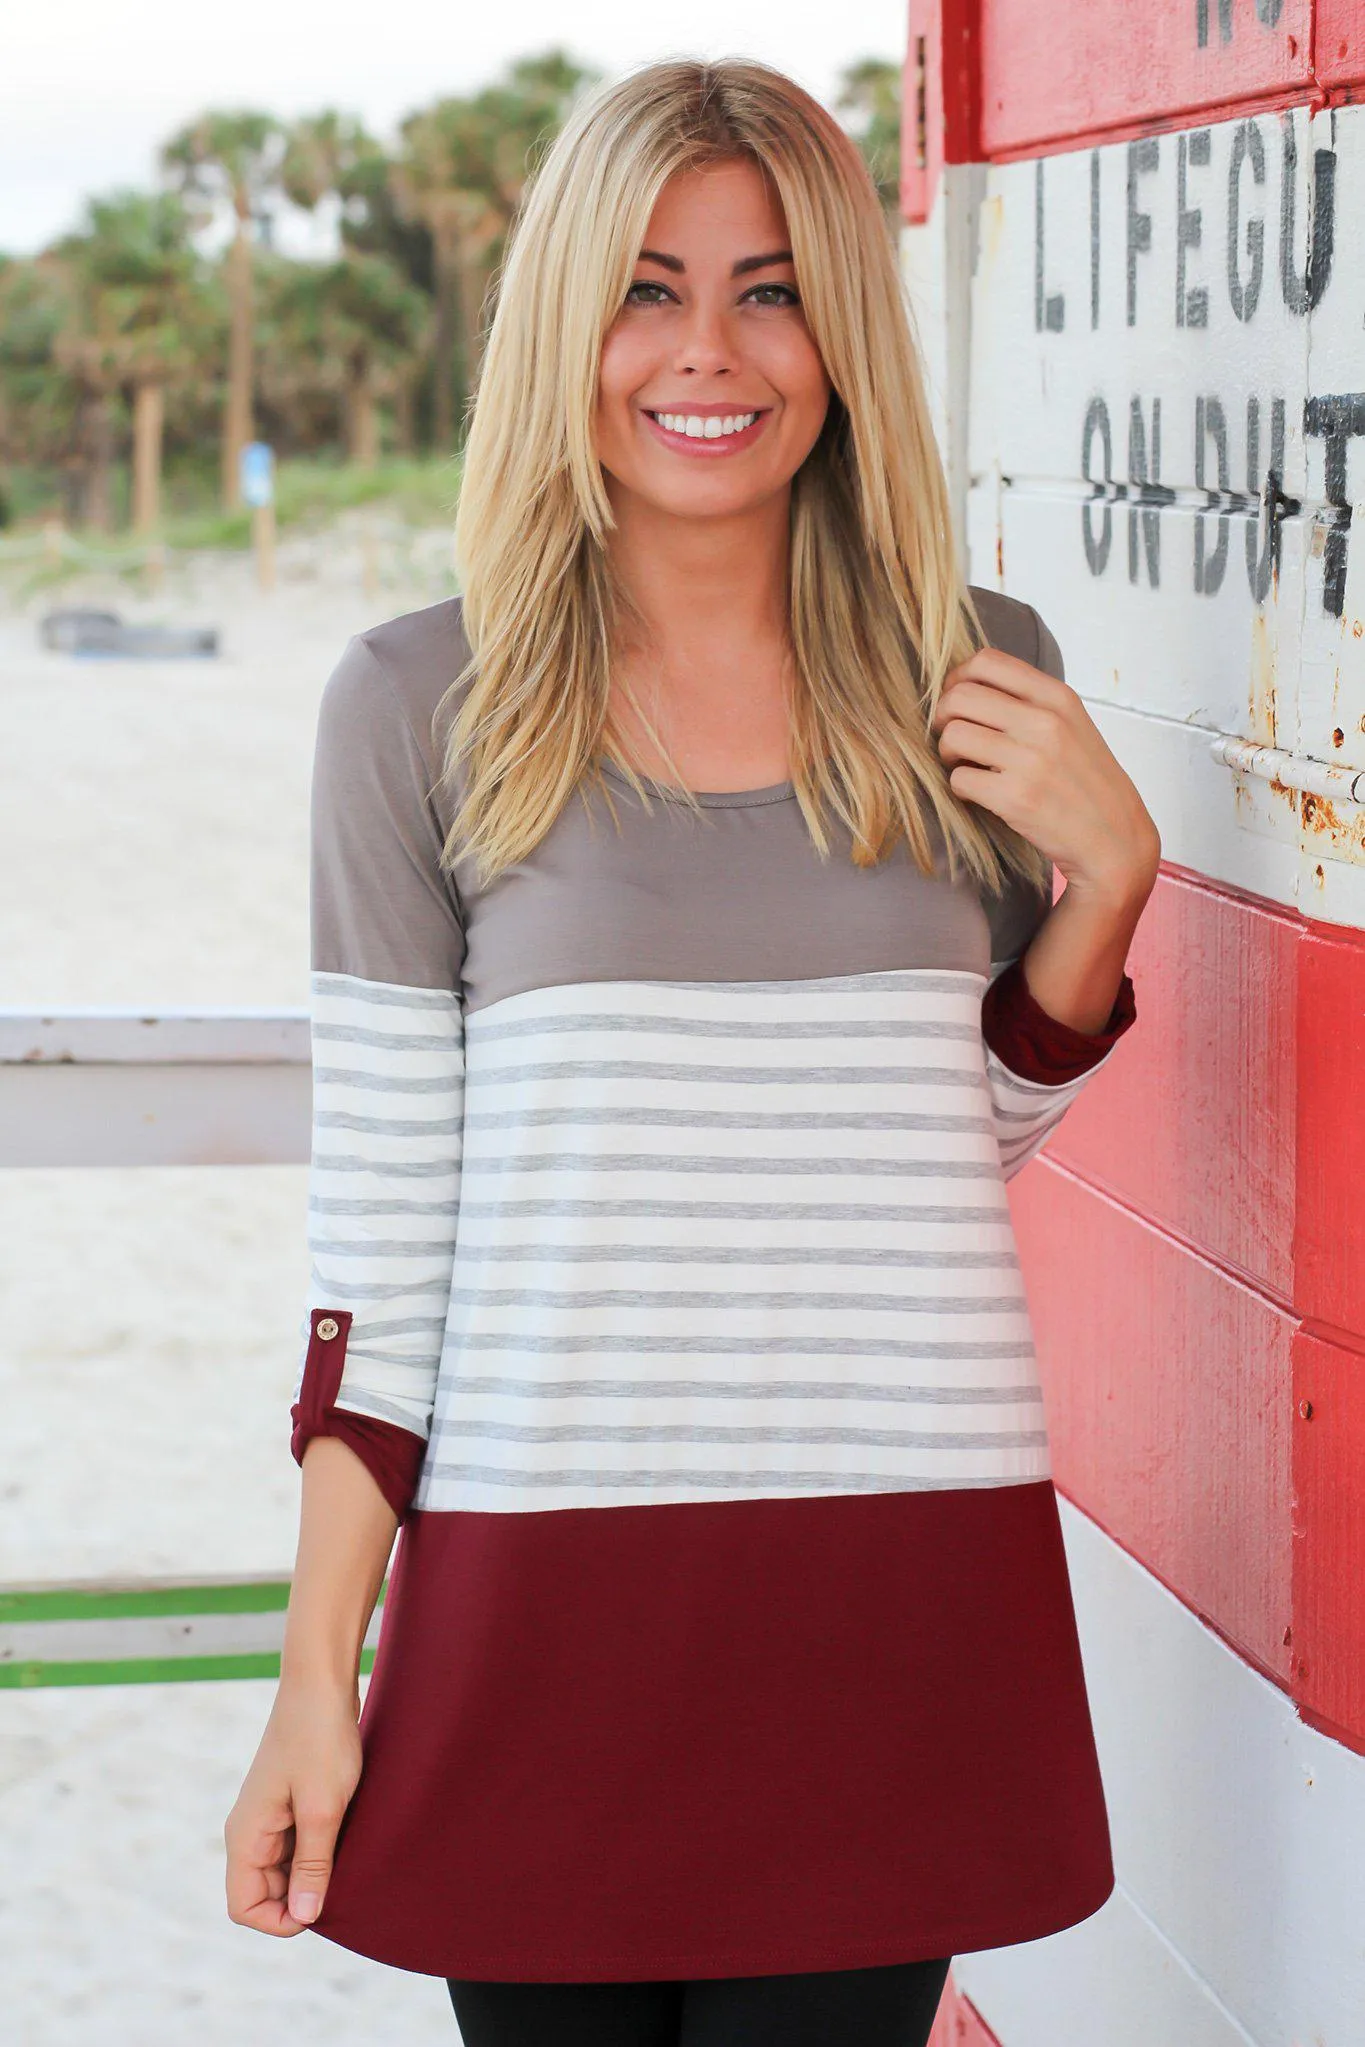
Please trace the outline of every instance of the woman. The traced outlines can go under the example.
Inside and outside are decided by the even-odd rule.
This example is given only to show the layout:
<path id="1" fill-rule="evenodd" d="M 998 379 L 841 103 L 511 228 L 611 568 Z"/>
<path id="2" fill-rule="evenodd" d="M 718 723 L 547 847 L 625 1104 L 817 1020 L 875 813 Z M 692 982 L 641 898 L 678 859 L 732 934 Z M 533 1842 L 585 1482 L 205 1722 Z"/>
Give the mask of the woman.
<path id="1" fill-rule="evenodd" d="M 360 1953 L 446 1978 L 467 2047 L 663 2042 L 904 2047 L 926 2040 L 951 1953 L 1041 1936 L 1094 1912 L 1112 1888 L 1110 1852 L 1005 1186 L 1134 1019 L 1125 954 L 1157 869 L 1158 835 L 1029 606 L 961 585 L 891 238 L 856 149 L 812 99 L 765 66 L 677 62 L 644 68 L 581 105 L 537 175 L 507 261 L 470 432 L 456 538 L 465 595 L 371 631 L 347 648 L 322 705 L 314 793 L 315 1266 L 293 1444 L 303 1466 L 302 1530 L 277 1703 L 228 1827 L 231 1916 L 277 1936 L 310 1926 Z M 357 1658 L 398 1520 L 404 1528 L 360 1731 Z"/>

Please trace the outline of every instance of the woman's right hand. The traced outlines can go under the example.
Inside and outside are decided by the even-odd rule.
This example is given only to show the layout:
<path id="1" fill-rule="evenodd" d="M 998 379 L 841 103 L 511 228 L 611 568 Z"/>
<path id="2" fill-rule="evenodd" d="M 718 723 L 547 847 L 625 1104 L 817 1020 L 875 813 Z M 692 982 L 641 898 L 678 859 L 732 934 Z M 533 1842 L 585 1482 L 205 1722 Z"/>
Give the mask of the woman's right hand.
<path id="1" fill-rule="evenodd" d="M 227 1908 L 231 1921 L 277 1937 L 291 1937 L 309 1926 L 319 1914 L 330 1877 L 338 1828 L 359 1780 L 361 1759 L 357 1695 L 329 1685 L 308 1688 L 282 1683 L 258 1750 L 225 1826 Z"/>

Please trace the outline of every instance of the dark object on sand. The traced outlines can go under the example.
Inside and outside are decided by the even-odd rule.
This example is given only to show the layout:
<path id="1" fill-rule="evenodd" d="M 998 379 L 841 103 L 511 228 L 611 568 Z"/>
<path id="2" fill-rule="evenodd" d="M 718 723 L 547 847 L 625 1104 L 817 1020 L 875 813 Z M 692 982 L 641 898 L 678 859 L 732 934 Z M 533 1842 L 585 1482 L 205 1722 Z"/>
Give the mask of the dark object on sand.
<path id="1" fill-rule="evenodd" d="M 48 613 L 39 624 L 42 644 L 50 650 L 84 656 L 150 658 L 190 658 L 217 655 L 219 636 L 217 628 L 181 627 L 124 623 L 115 611 L 71 606 Z"/>

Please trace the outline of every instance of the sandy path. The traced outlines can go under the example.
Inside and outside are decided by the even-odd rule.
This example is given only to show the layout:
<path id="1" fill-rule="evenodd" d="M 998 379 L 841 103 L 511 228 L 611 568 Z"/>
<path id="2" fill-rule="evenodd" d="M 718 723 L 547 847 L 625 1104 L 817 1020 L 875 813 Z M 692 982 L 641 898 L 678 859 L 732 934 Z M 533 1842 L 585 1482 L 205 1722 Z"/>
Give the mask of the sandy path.
<path id="1" fill-rule="evenodd" d="M 365 595 L 353 532 L 330 547 L 291 542 L 273 596 L 256 593 L 245 561 L 200 561 L 151 604 L 112 586 L 63 590 L 61 601 L 112 599 L 124 613 L 224 626 L 226 651 L 217 663 L 89 663 L 43 654 L 35 636 L 42 603 L 0 608 L 0 1004 L 302 1005 L 306 984 L 306 791 L 318 691 L 350 632 L 445 593 L 445 537 L 404 549 L 406 576 Z M 18 1172 L 0 1176 L 0 1582 L 133 1572 L 202 1574 L 287 1567 L 298 1491 L 285 1436 L 305 1270 L 302 1170 Z M 269 1686 L 235 1683 L 0 1695 L 0 1835 L 8 1844 L 0 1885 L 6 2047 L 239 2047 L 272 2034 L 311 2047 L 457 2041 L 442 1985 L 365 1964 L 315 1937 L 271 1943 L 229 1926 L 222 1911 L 220 1826 L 269 1705 Z"/>

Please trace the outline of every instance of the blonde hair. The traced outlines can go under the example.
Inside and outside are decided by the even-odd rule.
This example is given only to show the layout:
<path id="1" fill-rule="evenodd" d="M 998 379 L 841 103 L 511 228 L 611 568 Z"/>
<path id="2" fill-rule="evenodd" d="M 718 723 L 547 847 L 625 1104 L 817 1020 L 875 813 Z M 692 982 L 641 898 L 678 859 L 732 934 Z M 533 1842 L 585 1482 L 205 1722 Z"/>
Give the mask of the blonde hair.
<path id="1" fill-rule="evenodd" d="M 445 775 L 461 795 L 444 857 L 472 854 L 486 877 L 527 856 L 586 777 L 602 789 L 600 754 L 610 754 L 647 804 L 650 795 L 621 753 L 608 688 L 622 620 L 639 618 L 609 559 L 613 519 L 593 441 L 602 342 L 623 302 L 659 191 L 674 173 L 747 156 L 767 175 L 784 209 L 804 316 L 833 388 L 817 444 L 791 481 L 789 634 L 794 661 L 791 746 L 793 786 L 817 849 L 829 854 L 828 813 L 848 826 L 855 864 L 873 866 L 903 839 L 923 872 L 934 864 L 924 805 L 938 818 L 954 877 L 957 860 L 992 889 L 1013 869 L 1041 882 L 1051 871 L 1036 848 L 992 813 L 955 797 L 927 723 L 946 675 L 985 639 L 956 560 L 946 482 L 934 437 L 892 231 L 856 145 L 833 117 L 789 78 L 760 62 L 670 60 L 641 67 L 579 101 L 529 184 L 502 269 L 466 445 L 454 543 L 471 658 L 452 688 L 471 683 L 450 726 Z"/>

